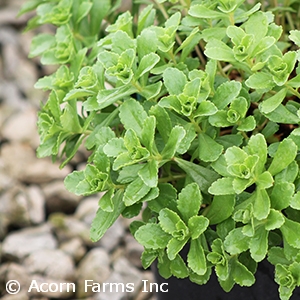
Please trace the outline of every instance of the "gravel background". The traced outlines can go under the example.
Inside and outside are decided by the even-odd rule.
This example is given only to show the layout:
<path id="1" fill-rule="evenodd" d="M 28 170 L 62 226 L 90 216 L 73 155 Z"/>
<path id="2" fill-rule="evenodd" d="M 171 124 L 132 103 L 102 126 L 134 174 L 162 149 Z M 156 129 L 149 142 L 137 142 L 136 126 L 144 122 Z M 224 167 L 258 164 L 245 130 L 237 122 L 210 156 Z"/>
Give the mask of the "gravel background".
<path id="1" fill-rule="evenodd" d="M 33 32 L 21 34 L 29 15 L 16 19 L 16 15 L 24 0 L 0 0 L 0 296 L 2 300 L 53 299 L 87 299 L 110 300 L 132 299 L 141 300 L 155 300 L 155 296 L 149 292 L 143 292 L 145 282 L 152 282 L 152 273 L 142 269 L 139 258 L 143 249 L 131 236 L 128 231 L 129 220 L 120 218 L 99 243 L 92 243 L 89 239 L 89 228 L 98 206 L 99 195 L 87 198 L 74 196 L 64 188 L 63 179 L 72 170 L 70 165 L 59 171 L 58 164 L 52 164 L 50 159 L 36 159 L 35 152 L 39 142 L 36 125 L 37 112 L 40 102 L 45 100 L 46 94 L 32 87 L 38 78 L 53 71 L 51 67 L 41 67 L 37 59 L 31 60 L 27 57 Z M 123 292 L 119 285 L 118 293 L 113 285 L 111 291 L 95 293 L 91 289 L 85 290 L 85 280 L 93 280 L 88 283 L 98 283 L 102 289 L 104 283 L 121 283 L 125 286 L 128 283 L 134 284 L 133 292 Z M 71 285 L 64 285 L 56 292 L 38 292 L 35 288 L 28 294 L 28 289 L 33 280 L 39 284 L 44 283 L 55 287 L 62 283 L 74 283 L 76 292 L 72 293 Z M 6 283 L 11 280 L 19 280 L 22 290 L 16 295 L 11 295 L 6 292 Z M 86 158 L 85 150 L 81 150 L 73 161 L 79 169 Z"/>

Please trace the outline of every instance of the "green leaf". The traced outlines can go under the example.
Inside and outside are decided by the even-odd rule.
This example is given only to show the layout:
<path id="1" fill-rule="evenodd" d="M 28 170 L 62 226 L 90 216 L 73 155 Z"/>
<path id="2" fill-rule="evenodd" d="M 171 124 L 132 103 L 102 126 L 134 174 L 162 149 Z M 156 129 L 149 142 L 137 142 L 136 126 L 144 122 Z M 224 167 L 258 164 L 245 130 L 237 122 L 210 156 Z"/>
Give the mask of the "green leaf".
<path id="1" fill-rule="evenodd" d="M 141 258 L 141 262 L 144 269 L 148 269 L 155 260 L 156 259 L 158 255 L 157 251 L 151 250 L 145 250 L 142 254 Z"/>
<path id="2" fill-rule="evenodd" d="M 277 123 L 290 124 L 298 124 L 300 120 L 298 116 L 292 112 L 285 106 L 281 104 L 275 109 L 275 110 L 270 113 L 266 114 L 264 114 L 269 120 Z"/>
<path id="3" fill-rule="evenodd" d="M 223 109 L 236 98 L 239 94 L 241 90 L 242 84 L 238 81 L 227 81 L 222 84 L 218 87 L 214 96 L 211 100 L 219 110 Z"/>
<path id="4" fill-rule="evenodd" d="M 184 87 L 187 82 L 187 79 L 184 73 L 176 68 L 168 68 L 164 71 L 163 76 L 164 84 L 171 95 L 178 95 L 183 92 Z"/>
<path id="5" fill-rule="evenodd" d="M 144 181 L 139 177 L 132 182 L 128 185 L 125 191 L 124 196 L 124 200 L 123 200 L 125 205 L 128 206 L 132 205 L 136 203 L 140 200 L 149 192 L 151 188 L 149 186 L 145 185 Z"/>
<path id="6" fill-rule="evenodd" d="M 198 214 L 200 207 L 202 203 L 202 196 L 200 192 L 199 187 L 196 183 L 191 183 L 182 189 L 178 196 L 177 206 L 180 213 L 181 213 L 183 220 L 187 223 L 190 218 Z"/>
<path id="7" fill-rule="evenodd" d="M 270 205 L 271 207 L 269 195 L 265 189 L 256 189 L 256 190 L 253 195 L 254 197 L 254 210 L 253 212 L 256 219 L 261 220 L 266 219 L 270 211 Z"/>
<path id="8" fill-rule="evenodd" d="M 206 257 L 205 256 L 204 250 L 201 244 L 200 239 L 195 239 L 190 242 L 190 248 L 188 253 L 187 260 L 188 265 L 192 270 L 194 272 L 199 275 L 204 275 L 207 271 Z"/>
<path id="9" fill-rule="evenodd" d="M 167 253 L 168 257 L 170 260 L 174 260 L 179 253 L 183 248 L 187 242 L 189 238 L 187 237 L 185 237 L 185 238 L 181 240 L 174 238 L 172 238 L 169 242 L 167 246 Z"/>
<path id="10" fill-rule="evenodd" d="M 155 160 L 149 160 L 148 163 L 145 164 L 143 168 L 139 170 L 138 174 L 143 181 L 146 185 L 152 188 L 157 186 L 158 180 L 158 162 Z"/>
<path id="11" fill-rule="evenodd" d="M 148 205 L 151 210 L 157 213 L 159 213 L 162 209 L 167 207 L 173 209 L 171 210 L 176 210 L 176 204 L 177 192 L 175 188 L 170 184 L 166 183 L 160 183 L 159 185 L 158 183 L 159 191 L 159 195 L 155 200 L 148 202 Z"/>
<path id="12" fill-rule="evenodd" d="M 174 158 L 180 168 L 184 170 L 198 185 L 199 186 L 201 191 L 205 193 L 207 193 L 208 189 L 210 186 L 219 176 L 217 173 L 212 170 L 193 163 L 179 158 Z"/>
<path id="13" fill-rule="evenodd" d="M 72 105 L 70 103 L 67 103 L 65 109 L 64 109 L 62 114 L 60 117 L 60 121 L 64 129 L 65 130 L 74 133 L 80 133 L 81 131 L 81 126 L 79 122 L 79 118 L 75 107 Z"/>
<path id="14" fill-rule="evenodd" d="M 288 243 L 290 245 L 295 248 L 300 249 L 300 234 L 299 236 L 300 228 L 300 223 L 293 221 L 292 221 L 285 217 L 285 221 L 283 225 L 280 228 L 281 231 L 285 239 Z"/>
<path id="15" fill-rule="evenodd" d="M 175 212 L 167 208 L 160 210 L 160 212 L 158 218 L 160 223 L 159 223 L 162 229 L 167 233 L 173 235 L 173 233 L 177 231 L 178 229 L 176 225 L 180 222 L 182 222 L 182 221 L 178 214 Z"/>
<path id="16" fill-rule="evenodd" d="M 161 154 L 164 159 L 168 159 L 172 158 L 175 154 L 180 144 L 186 133 L 186 132 L 183 127 L 179 126 L 175 126 L 171 131 L 168 141 L 163 150 Z"/>
<path id="17" fill-rule="evenodd" d="M 271 209 L 266 222 L 265 225 L 265 229 L 269 231 L 279 228 L 284 224 L 285 220 L 283 215 L 281 212 L 274 209 Z"/>
<path id="18" fill-rule="evenodd" d="M 188 226 L 190 230 L 191 234 L 191 239 L 194 240 L 198 238 L 207 228 L 209 224 L 209 220 L 205 217 L 201 215 L 202 216 L 195 216 L 191 217 L 188 221 Z"/>
<path id="19" fill-rule="evenodd" d="M 232 255 L 238 254 L 243 252 L 249 249 L 249 245 L 250 239 L 249 237 L 244 235 L 242 231 L 242 227 L 238 227 L 240 228 L 236 228 L 229 232 L 229 233 L 226 237 L 224 242 L 225 250 L 231 254 Z"/>
<path id="20" fill-rule="evenodd" d="M 198 107 L 194 113 L 195 118 L 196 117 L 201 116 L 209 116 L 215 114 L 218 110 L 216 106 L 210 101 L 207 101 L 205 100 L 201 102 Z"/>
<path id="21" fill-rule="evenodd" d="M 144 109 L 140 103 L 133 99 L 128 99 L 121 105 L 120 110 L 120 118 L 122 123 L 127 130 L 130 129 L 134 130 L 136 132 L 137 136 L 141 138 L 143 127 L 144 122 L 147 117 L 147 115 Z"/>
<path id="22" fill-rule="evenodd" d="M 125 208 L 122 212 L 122 217 L 129 219 L 131 219 L 139 215 L 141 211 L 143 203 L 141 202 L 137 203 L 136 203 L 130 206 L 125 207 Z"/>
<path id="23" fill-rule="evenodd" d="M 114 189 L 111 189 L 105 193 L 101 198 L 99 202 L 99 207 L 104 211 L 109 212 L 113 212 L 114 208 L 114 204 L 112 199 L 114 194 Z"/>
<path id="24" fill-rule="evenodd" d="M 33 10 L 45 1 L 43 0 L 31 0 L 24 2 L 21 7 L 20 11 L 18 13 L 17 17 L 18 17 L 28 12 Z"/>
<path id="25" fill-rule="evenodd" d="M 162 137 L 165 143 L 167 143 L 170 134 L 172 129 L 172 125 L 171 120 L 169 116 L 164 108 L 158 105 L 154 105 L 156 106 L 152 106 L 149 112 L 149 114 L 155 116 L 156 120 L 156 124 L 158 131 Z"/>
<path id="26" fill-rule="evenodd" d="M 194 125 L 190 123 L 187 123 L 184 127 L 186 134 L 179 145 L 177 149 L 177 153 L 182 154 L 186 153 L 189 149 L 190 148 L 193 141 L 196 137 L 195 128 L 194 130 Z"/>
<path id="27" fill-rule="evenodd" d="M 269 90 L 273 88 L 275 84 L 274 82 L 271 74 L 263 72 L 257 72 L 253 74 L 245 81 L 245 83 L 249 88 L 261 90 Z"/>
<path id="28" fill-rule="evenodd" d="M 272 175 L 274 175 L 280 172 L 288 166 L 295 158 L 297 154 L 298 149 L 295 143 L 290 139 L 284 139 L 279 145 L 279 146 L 271 163 L 268 170 Z"/>
<path id="29" fill-rule="evenodd" d="M 224 149 L 222 145 L 218 143 L 208 135 L 204 133 L 200 133 L 198 137 L 199 141 L 199 158 L 204 161 L 207 162 L 211 162 L 217 160 L 222 153 Z"/>
<path id="30" fill-rule="evenodd" d="M 30 58 L 41 55 L 47 50 L 51 48 L 55 45 L 55 38 L 53 35 L 44 33 L 45 34 L 40 34 L 36 36 L 32 39 L 29 56 Z"/>
<path id="31" fill-rule="evenodd" d="M 181 257 L 180 255 L 177 255 L 175 259 L 171 261 L 170 265 L 170 269 L 173 275 L 178 278 L 185 278 L 189 275 L 189 271 L 184 261 Z"/>
<path id="32" fill-rule="evenodd" d="M 241 263 L 236 259 L 233 259 L 233 261 L 231 265 L 232 271 L 231 269 L 232 276 L 235 282 L 239 284 L 241 286 L 250 286 L 254 284 L 255 280 L 255 278 L 253 274 Z"/>
<path id="33" fill-rule="evenodd" d="M 141 134 L 141 141 L 144 146 L 151 152 L 153 151 L 154 142 L 155 130 L 156 124 L 156 120 L 154 116 L 150 116 L 146 118 L 144 122 L 143 127 Z"/>
<path id="34" fill-rule="evenodd" d="M 233 187 L 233 178 L 229 177 L 223 177 L 225 178 L 220 178 L 213 182 L 211 186 L 209 187 L 208 192 L 214 195 L 230 195 L 235 194 L 235 191 Z"/>
<path id="35" fill-rule="evenodd" d="M 259 189 L 266 189 L 272 186 L 274 182 L 273 178 L 269 172 L 267 171 L 263 172 L 265 173 L 260 174 L 257 178 L 256 184 Z"/>
<path id="36" fill-rule="evenodd" d="M 104 147 L 103 150 L 105 154 L 109 157 L 116 157 L 121 154 L 127 151 L 127 150 L 124 144 L 124 140 L 121 138 L 111 138 Z"/>
<path id="37" fill-rule="evenodd" d="M 102 237 L 109 227 L 111 227 L 120 215 L 124 209 L 125 207 L 122 200 L 123 196 L 123 192 L 119 190 L 114 196 L 112 200 L 114 204 L 114 211 L 110 212 L 105 211 L 100 208 L 99 208 L 93 221 L 91 226 L 90 233 L 90 237 L 93 242 L 99 241 L 98 240 Z"/>
<path id="38" fill-rule="evenodd" d="M 286 257 L 284 253 L 284 249 L 280 247 L 272 247 L 268 252 L 268 260 L 271 264 L 275 265 L 279 264 L 288 265 L 290 264 L 290 262 Z"/>
<path id="39" fill-rule="evenodd" d="M 265 100 L 261 103 L 259 105 L 259 110 L 263 113 L 269 113 L 275 110 L 282 102 L 286 96 L 287 92 L 288 91 L 284 88 L 277 93 L 273 96 Z"/>
<path id="40" fill-rule="evenodd" d="M 198 18 L 203 19 L 201 18 L 208 19 L 218 19 L 227 18 L 227 15 L 223 13 L 219 12 L 215 10 L 210 9 L 205 6 L 200 4 L 195 4 L 197 5 L 192 5 L 188 13 L 192 16 Z"/>
<path id="41" fill-rule="evenodd" d="M 257 262 L 258 262 L 262 261 L 265 257 L 267 253 L 268 247 L 268 232 L 264 227 L 260 227 L 255 230 L 255 235 L 251 238 L 250 243 L 250 249 L 251 257 Z"/>
<path id="42" fill-rule="evenodd" d="M 244 119 L 242 119 L 237 128 L 238 130 L 248 132 L 246 131 L 251 131 L 255 129 L 256 125 L 256 121 L 254 117 L 255 116 L 249 116 Z"/>
<path id="43" fill-rule="evenodd" d="M 95 95 L 95 92 L 93 91 L 82 89 L 74 89 L 69 92 L 68 92 L 63 100 L 64 101 L 66 101 L 74 99 L 79 99 L 90 96 Z"/>
<path id="44" fill-rule="evenodd" d="M 158 224 L 153 224 L 149 223 L 145 225 L 140 227 L 135 233 L 135 237 L 138 242 L 146 248 L 149 249 L 162 249 L 166 248 L 167 245 L 171 236 L 161 229 L 160 225 Z"/>
<path id="45" fill-rule="evenodd" d="M 295 191 L 295 187 L 293 183 L 288 182 L 284 181 L 280 182 L 275 181 L 275 183 L 270 196 L 271 202 L 273 208 L 278 210 L 282 210 L 288 207 L 289 206 Z"/>
<path id="46" fill-rule="evenodd" d="M 156 11 L 157 10 L 153 9 L 153 5 L 148 5 L 141 11 L 138 17 L 138 27 L 137 34 L 139 34 L 143 31 L 142 30 L 154 24 Z"/>
<path id="47" fill-rule="evenodd" d="M 290 32 L 289 39 L 295 43 L 299 48 L 300 46 L 300 34 L 299 30 L 291 30 Z"/>
<path id="48" fill-rule="evenodd" d="M 122 86 L 112 89 L 104 90 L 100 90 L 98 93 L 97 97 L 89 97 L 87 101 L 83 103 L 84 108 L 88 111 L 92 111 L 102 109 L 107 107 L 121 99 L 123 99 L 137 91 L 135 87 L 124 85 L 126 86 Z"/>
<path id="49" fill-rule="evenodd" d="M 236 60 L 233 53 L 232 49 L 223 42 L 220 40 L 213 38 L 209 40 L 206 46 L 206 50 L 204 52 L 205 55 L 210 58 L 214 60 L 229 62 L 235 62 Z"/>
<path id="50" fill-rule="evenodd" d="M 88 15 L 91 9 L 93 4 L 88 2 L 83 2 L 79 4 L 78 11 L 76 11 L 76 16 L 74 16 L 77 24 L 78 23 L 82 20 L 82 19 Z"/>
<path id="51" fill-rule="evenodd" d="M 207 209 L 207 213 L 205 213 L 206 218 L 208 218 L 211 226 L 222 222 L 228 218 L 229 217 L 230 217 L 234 209 L 235 203 L 235 195 L 215 195 L 212 202 L 208 207 Z"/>
<path id="52" fill-rule="evenodd" d="M 77 192 L 77 186 L 79 183 L 85 179 L 84 172 L 82 171 L 73 171 L 72 173 L 68 174 L 69 175 L 65 178 L 64 182 L 66 189 L 72 193 L 76 194 Z"/>
<path id="53" fill-rule="evenodd" d="M 135 74 L 135 78 L 137 79 L 144 75 L 146 73 L 150 71 L 154 68 L 155 65 L 159 62 L 160 58 L 157 54 L 153 53 L 150 53 L 142 57 L 141 62 L 140 60 L 139 65 L 136 73 Z"/>
<path id="54" fill-rule="evenodd" d="M 172 109 L 178 113 L 180 114 L 181 113 L 181 109 L 182 107 L 180 102 L 177 96 L 175 95 L 172 95 L 164 97 L 159 101 L 159 106 L 164 107 L 162 108 L 167 108 Z"/>
<path id="55" fill-rule="evenodd" d="M 300 210 L 300 193 L 299 191 L 291 198 L 290 203 L 290 205 L 293 209 Z"/>
<path id="56" fill-rule="evenodd" d="M 288 165 L 289 166 L 280 172 L 281 173 L 276 174 L 275 179 L 277 182 L 282 181 L 290 182 L 293 183 L 297 177 L 299 170 L 299 169 L 298 165 L 296 161 L 293 161 L 292 163 Z M 292 135 L 289 136 L 292 137 Z"/>
<path id="57" fill-rule="evenodd" d="M 149 192 L 141 199 L 141 202 L 147 202 L 157 198 L 159 195 L 159 191 L 158 187 L 153 187 L 155 188 L 151 188 Z"/>

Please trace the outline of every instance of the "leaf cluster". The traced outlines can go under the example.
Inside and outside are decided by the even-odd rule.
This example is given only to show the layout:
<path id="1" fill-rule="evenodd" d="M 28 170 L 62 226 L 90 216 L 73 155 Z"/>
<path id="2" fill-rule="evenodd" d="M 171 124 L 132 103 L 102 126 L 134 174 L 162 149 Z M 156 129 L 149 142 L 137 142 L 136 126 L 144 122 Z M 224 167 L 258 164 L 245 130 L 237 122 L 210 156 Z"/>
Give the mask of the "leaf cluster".
<path id="1" fill-rule="evenodd" d="M 28 22 L 27 30 L 46 24 L 52 24 L 56 30 L 53 34 L 38 34 L 33 39 L 29 57 L 41 56 L 41 64 L 57 65 L 57 70 L 52 74 L 39 79 L 35 87 L 49 91 L 48 100 L 41 107 L 38 117 L 40 144 L 37 153 L 39 157 L 49 156 L 62 160 L 61 167 L 66 165 L 82 145 L 91 153 L 84 170 L 71 172 L 65 179 L 66 188 L 77 195 L 89 195 L 103 192 L 91 230 L 91 240 L 98 241 L 120 215 L 130 219 L 142 213 L 143 220 L 132 222 L 130 229 L 135 238 L 145 249 L 141 259 L 145 269 L 157 258 L 160 274 L 165 277 L 189 278 L 199 284 L 205 284 L 214 270 L 224 291 L 230 291 L 234 285 L 250 286 L 255 282 L 256 264 L 267 258 L 276 268 L 275 280 L 279 285 L 280 299 L 289 299 L 295 287 L 300 286 L 300 237 L 300 183 L 299 179 L 300 119 L 299 89 L 300 85 L 299 53 L 300 33 L 295 14 L 298 1 L 292 1 L 277 8 L 264 4 L 241 0 L 203 1 L 133 1 L 131 11 L 118 10 L 121 1 L 27 0 L 19 14 L 35 10 L 37 15 Z M 186 259 L 180 254 L 184 246 L 189 250 Z"/>

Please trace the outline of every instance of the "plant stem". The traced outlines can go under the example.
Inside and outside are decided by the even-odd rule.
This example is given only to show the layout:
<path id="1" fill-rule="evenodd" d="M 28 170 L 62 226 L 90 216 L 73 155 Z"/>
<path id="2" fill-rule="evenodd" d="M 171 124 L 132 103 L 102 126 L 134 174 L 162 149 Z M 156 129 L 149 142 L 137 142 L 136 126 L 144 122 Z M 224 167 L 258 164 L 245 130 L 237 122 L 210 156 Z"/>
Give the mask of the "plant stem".
<path id="1" fill-rule="evenodd" d="M 182 174 L 178 175 L 171 175 L 167 177 L 161 178 L 158 179 L 158 182 L 161 183 L 165 183 L 179 179 L 185 178 L 186 176 L 186 174 Z"/>
<path id="2" fill-rule="evenodd" d="M 195 51 L 201 62 L 201 64 L 205 66 L 206 64 L 206 60 L 201 51 L 198 45 L 195 46 Z"/>

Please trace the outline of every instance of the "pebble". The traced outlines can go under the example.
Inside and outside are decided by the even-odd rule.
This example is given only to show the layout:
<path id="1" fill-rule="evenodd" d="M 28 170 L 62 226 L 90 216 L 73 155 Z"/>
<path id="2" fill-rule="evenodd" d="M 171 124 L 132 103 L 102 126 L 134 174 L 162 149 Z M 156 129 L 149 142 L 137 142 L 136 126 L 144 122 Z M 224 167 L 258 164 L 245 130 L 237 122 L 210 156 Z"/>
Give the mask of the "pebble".
<path id="1" fill-rule="evenodd" d="M 13 232 L 6 236 L 3 242 L 2 249 L 2 255 L 8 259 L 10 259 L 13 261 L 22 261 L 25 257 L 34 252 L 41 249 L 55 249 L 57 246 L 57 242 L 53 235 L 51 231 L 51 227 L 47 224 L 42 225 L 37 227 L 32 227 L 19 230 Z"/>
<path id="2" fill-rule="evenodd" d="M 5 171 L 13 178 L 25 183 L 29 184 L 36 183 L 42 183 L 49 182 L 53 180 L 58 179 L 63 180 L 71 171 L 70 167 L 68 166 L 61 170 L 59 168 L 59 163 L 52 163 L 51 158 L 36 159 L 36 154 L 34 149 L 30 147 L 27 143 L 20 143 L 12 142 L 4 144 L 1 148 L 1 156 L 0 160 L 2 161 Z"/>
<path id="3" fill-rule="evenodd" d="M 63 251 L 58 249 L 42 249 L 32 253 L 24 260 L 23 264 L 28 272 L 31 274 L 39 274 L 47 277 L 48 278 L 63 280 L 67 280 L 71 281 L 74 280 L 75 267 L 74 262 L 70 256 Z"/>
<path id="4" fill-rule="evenodd" d="M 71 214 L 75 211 L 77 207 L 79 202 L 82 198 L 81 196 L 76 196 L 75 194 L 71 193 L 65 188 L 63 180 L 55 180 L 44 185 L 42 189 L 45 196 L 47 213 L 50 214 L 54 212 L 62 212 L 67 214 Z"/>
<path id="5" fill-rule="evenodd" d="M 73 260 L 77 263 L 83 258 L 87 251 L 86 247 L 81 239 L 77 237 L 76 237 L 62 243 L 61 242 L 60 249 L 73 258 Z"/>
<path id="6" fill-rule="evenodd" d="M 96 283 L 102 283 L 106 281 L 109 277 L 111 273 L 110 264 L 111 263 L 110 258 L 108 254 L 104 249 L 100 248 L 94 248 L 86 254 L 86 255 L 79 264 L 77 270 L 77 297 L 80 298 L 87 297 L 93 295 L 93 291 L 90 289 L 85 290 L 85 280 L 92 280 Z"/>
<path id="7" fill-rule="evenodd" d="M 37 147 L 39 143 L 39 138 L 37 132 L 37 125 L 36 127 L 37 118 L 36 109 L 29 109 L 27 110 L 22 110 L 12 115 L 4 124 L 2 130 L 2 137 L 7 140 L 15 142 L 29 142 L 33 148 Z"/>
<path id="8" fill-rule="evenodd" d="M 87 245 L 92 246 L 92 243 L 89 237 L 90 235 L 90 230 L 88 226 L 86 224 L 72 216 L 68 216 L 62 213 L 54 213 L 49 216 L 49 221 L 52 226 L 53 226 L 55 234 L 57 238 L 60 243 L 64 242 L 73 238 L 79 238 Z"/>
<path id="9" fill-rule="evenodd" d="M 77 208 L 74 214 L 76 216 L 75 217 L 84 222 L 89 226 L 91 225 L 94 218 L 96 214 L 97 210 L 99 206 L 99 197 L 95 196 L 91 197 L 88 197 L 84 199 L 79 203 Z"/>
<path id="10" fill-rule="evenodd" d="M 16 280 L 20 283 L 21 291 L 26 290 L 30 283 L 30 279 L 26 267 L 23 266 L 19 264 L 12 262 L 6 262 L 8 263 L 3 263 L 0 267 L 0 287 L 3 286 L 5 287 L 5 285 L 8 281 L 12 280 Z"/>

